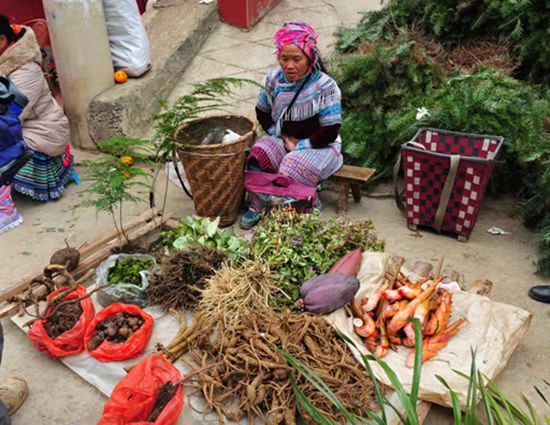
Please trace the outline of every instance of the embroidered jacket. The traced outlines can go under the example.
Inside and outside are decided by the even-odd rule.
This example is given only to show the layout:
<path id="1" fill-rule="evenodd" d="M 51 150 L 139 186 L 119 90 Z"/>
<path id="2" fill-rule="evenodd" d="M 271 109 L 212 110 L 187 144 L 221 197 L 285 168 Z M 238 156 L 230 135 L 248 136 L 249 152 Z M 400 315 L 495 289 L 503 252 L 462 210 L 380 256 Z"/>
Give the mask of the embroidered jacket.
<path id="1" fill-rule="evenodd" d="M 258 119 L 263 128 L 270 134 L 279 136 L 284 135 L 295 137 L 300 140 L 298 148 L 324 148 L 336 140 L 341 123 L 341 93 L 335 81 L 325 73 L 316 70 L 311 74 L 295 82 L 289 82 L 284 75 L 283 70 L 279 67 L 270 72 L 266 77 L 264 86 L 259 95 L 256 110 Z M 288 107 L 297 92 L 304 83 L 306 82 L 290 109 Z"/>

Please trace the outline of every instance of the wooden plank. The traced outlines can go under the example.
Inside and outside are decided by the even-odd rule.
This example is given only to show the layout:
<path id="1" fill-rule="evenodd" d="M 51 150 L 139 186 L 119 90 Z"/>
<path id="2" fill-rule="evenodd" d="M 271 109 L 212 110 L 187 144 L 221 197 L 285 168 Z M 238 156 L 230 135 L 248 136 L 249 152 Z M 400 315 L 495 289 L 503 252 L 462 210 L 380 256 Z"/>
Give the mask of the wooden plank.
<path id="1" fill-rule="evenodd" d="M 98 248 L 102 246 L 115 238 L 118 238 L 118 233 L 116 229 L 115 229 L 103 237 L 90 243 L 85 242 L 80 249 L 81 258 L 85 257 Z M 153 218 L 156 214 L 156 210 L 153 208 L 146 211 L 135 218 L 131 220 L 123 226 L 125 232 L 128 232 L 135 227 Z"/>
<path id="2" fill-rule="evenodd" d="M 341 169 L 337 172 L 332 175 L 329 179 L 340 179 L 360 182 L 364 183 L 369 181 L 371 177 L 375 174 L 376 170 L 374 169 L 347 165 L 343 165 Z"/>
<path id="3" fill-rule="evenodd" d="M 86 249 L 87 254 L 86 258 L 82 258 L 78 268 L 73 272 L 73 276 L 77 279 L 82 276 L 92 267 L 97 266 L 102 260 L 96 261 L 100 257 L 105 258 L 112 252 L 112 248 L 119 245 L 118 235 L 115 230 L 113 237 L 113 232 L 91 243 L 90 248 Z M 135 239 L 140 237 L 162 224 L 154 215 L 154 210 L 148 210 L 137 218 L 131 221 L 124 227 L 130 239 Z M 39 279 L 43 274 L 43 268 L 17 281 L 7 288 L 0 290 L 0 302 L 3 302 L 27 289 L 33 280 Z M 144 223 L 148 220 L 153 220 L 146 224 L 148 231 L 142 234 L 141 231 L 134 233 L 134 229 L 141 228 Z M 102 254 L 98 257 L 90 249 L 92 246 L 96 251 L 99 247 Z M 173 217 L 173 213 L 164 216 L 163 223 Z M 135 235 L 140 234 L 140 236 Z"/>

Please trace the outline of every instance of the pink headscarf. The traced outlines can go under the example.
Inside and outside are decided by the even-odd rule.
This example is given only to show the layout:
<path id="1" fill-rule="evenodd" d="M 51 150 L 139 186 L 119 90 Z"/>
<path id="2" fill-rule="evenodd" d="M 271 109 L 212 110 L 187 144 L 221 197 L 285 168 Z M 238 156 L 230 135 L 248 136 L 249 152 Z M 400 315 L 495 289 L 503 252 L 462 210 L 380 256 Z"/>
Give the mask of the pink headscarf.
<path id="1" fill-rule="evenodd" d="M 288 21 L 274 34 L 274 39 L 277 50 L 277 57 L 279 57 L 283 48 L 289 44 L 293 44 L 299 47 L 310 60 L 313 68 L 318 68 L 320 56 L 317 45 L 317 40 L 318 36 L 313 28 L 308 24 L 302 21 Z"/>

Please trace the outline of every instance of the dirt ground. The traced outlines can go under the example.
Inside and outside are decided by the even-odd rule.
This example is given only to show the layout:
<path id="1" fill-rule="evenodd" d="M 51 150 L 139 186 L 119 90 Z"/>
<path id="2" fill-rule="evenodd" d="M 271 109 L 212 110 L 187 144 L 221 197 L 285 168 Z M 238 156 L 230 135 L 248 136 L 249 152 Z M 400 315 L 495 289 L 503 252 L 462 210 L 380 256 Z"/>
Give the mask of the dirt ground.
<path id="1" fill-rule="evenodd" d="M 423 230 L 418 237 L 408 230 L 392 199 L 363 198 L 360 204 L 350 203 L 349 219 L 355 220 L 368 217 L 374 221 L 379 236 L 386 241 L 386 251 L 403 256 L 410 261 L 425 259 L 435 263 L 442 254 L 445 259 L 445 267 L 463 272 L 467 285 L 479 278 L 487 278 L 494 282 L 493 300 L 516 305 L 533 312 L 533 320 L 529 332 L 512 356 L 508 365 L 497 381 L 507 393 L 518 397 L 524 393 L 537 403 L 542 414 L 544 408 L 533 387 L 534 383 L 550 394 L 542 379 L 550 379 L 550 339 L 540 335 L 546 335 L 549 327 L 550 311 L 549 306 L 531 301 L 527 295 L 528 287 L 545 282 L 533 273 L 533 262 L 536 257 L 534 235 L 509 215 L 513 205 L 510 199 L 487 199 L 481 212 L 478 223 L 469 241 L 463 244 L 448 236 L 443 236 Z M 31 391 L 29 399 L 13 419 L 14 424 L 77 424 L 86 425 L 96 423 L 106 399 L 96 390 L 57 361 L 48 359 L 33 348 L 23 333 L 8 320 L 3 320 L 5 335 L 4 355 L 0 375 L 0 381 L 12 374 L 26 377 Z M 74 246 L 90 240 L 111 229 L 112 224 L 105 215 L 100 215 L 97 219 L 93 210 L 85 209 L 72 212 L 70 206 L 75 204 L 83 187 L 72 185 L 65 196 L 58 202 L 40 206 L 15 199 L 27 223 L 0 238 L 1 287 L 6 287 L 16 278 L 46 264 L 51 253 L 63 244 L 66 237 Z M 170 185 L 168 208 L 180 216 L 192 213 L 192 205 L 176 187 Z M 321 195 L 324 205 L 323 216 L 335 216 L 337 194 L 325 190 Z M 448 410 L 434 407 L 426 423 L 432 425 L 451 423 Z M 491 236 L 485 230 L 494 225 L 513 233 L 506 236 Z M 147 205 L 139 204 L 127 209 L 127 218 L 137 215 Z M 383 192 L 390 188 L 379 188 Z"/>

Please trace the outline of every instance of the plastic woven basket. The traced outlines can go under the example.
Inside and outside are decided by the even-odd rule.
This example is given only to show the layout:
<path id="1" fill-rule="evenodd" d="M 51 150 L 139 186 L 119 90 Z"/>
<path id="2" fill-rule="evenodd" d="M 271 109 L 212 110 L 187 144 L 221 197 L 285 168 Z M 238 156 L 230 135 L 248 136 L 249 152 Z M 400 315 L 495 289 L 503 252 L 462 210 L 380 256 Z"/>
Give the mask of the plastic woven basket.
<path id="1" fill-rule="evenodd" d="M 196 212 L 199 216 L 212 218 L 220 217 L 220 226 L 226 226 L 233 224 L 237 219 L 239 210 L 244 194 L 244 171 L 247 151 L 253 143 L 256 135 L 254 122 L 244 117 L 227 115 L 203 118 L 182 125 L 176 132 L 176 142 L 179 146 L 178 155 L 183 164 L 191 190 Z M 196 146 L 192 144 L 200 141 L 215 127 L 227 128 L 243 136 L 238 139 L 228 143 L 203 146 Z"/>
<path id="2" fill-rule="evenodd" d="M 467 240 L 473 230 L 481 204 L 484 198 L 488 182 L 493 170 L 496 158 L 503 142 L 503 138 L 498 136 L 461 133 L 431 128 L 420 128 L 412 140 L 400 146 L 404 167 L 404 194 L 407 223 L 410 229 L 416 230 L 417 226 L 425 226 L 432 227 L 439 232 L 447 232 L 458 235 L 459 240 Z"/>

